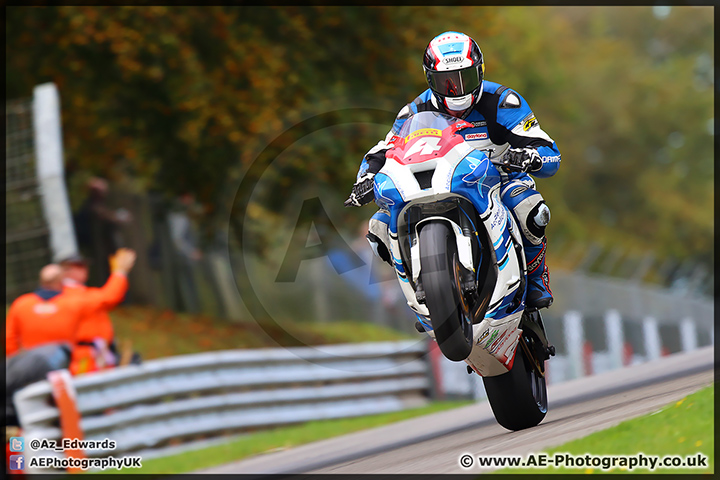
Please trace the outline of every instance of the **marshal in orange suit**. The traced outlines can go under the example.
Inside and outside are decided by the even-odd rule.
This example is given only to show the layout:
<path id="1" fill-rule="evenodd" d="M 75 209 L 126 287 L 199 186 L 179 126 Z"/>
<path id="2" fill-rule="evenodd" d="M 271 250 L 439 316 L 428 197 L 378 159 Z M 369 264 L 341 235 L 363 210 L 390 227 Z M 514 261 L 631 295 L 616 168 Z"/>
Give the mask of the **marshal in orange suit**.
<path id="1" fill-rule="evenodd" d="M 6 355 L 10 356 L 23 349 L 30 349 L 50 342 L 64 342 L 72 345 L 76 344 L 78 330 L 82 314 L 82 304 L 76 300 L 62 294 L 63 286 L 63 273 L 61 267 L 55 264 L 51 264 L 44 267 L 40 272 L 40 288 L 33 292 L 18 297 L 11 305 L 8 311 L 6 325 Z"/>
<path id="2" fill-rule="evenodd" d="M 74 374 L 87 372 L 115 365 L 116 361 L 113 351 L 114 331 L 109 312 L 123 300 L 128 288 L 127 275 L 135 263 L 136 255 L 133 250 L 120 248 L 110 260 L 112 273 L 103 287 L 89 287 L 85 285 L 88 277 L 87 263 L 79 256 L 73 256 L 60 262 L 63 269 L 64 279 L 63 295 L 76 300 L 82 307 L 81 321 L 77 333 L 77 347 L 74 352 L 71 370 Z"/>

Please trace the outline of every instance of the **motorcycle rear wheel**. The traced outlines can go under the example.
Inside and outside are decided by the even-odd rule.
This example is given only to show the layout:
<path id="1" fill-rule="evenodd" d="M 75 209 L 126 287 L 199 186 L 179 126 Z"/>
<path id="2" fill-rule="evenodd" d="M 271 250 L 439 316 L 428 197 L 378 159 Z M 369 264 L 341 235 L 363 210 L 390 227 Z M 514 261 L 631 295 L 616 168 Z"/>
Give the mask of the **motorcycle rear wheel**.
<path id="1" fill-rule="evenodd" d="M 473 330 L 467 307 L 462 296 L 460 277 L 460 266 L 454 234 L 447 223 L 438 221 L 425 224 L 419 233 L 421 270 L 420 277 L 425 294 L 425 302 L 430 314 L 431 322 L 438 345 L 444 356 L 453 361 L 462 361 L 468 357 L 473 347 Z"/>
<path id="2" fill-rule="evenodd" d="M 543 420 L 547 412 L 547 391 L 545 377 L 539 375 L 531 366 L 531 361 L 527 357 L 522 347 L 518 344 L 512 369 L 508 372 L 499 376 L 483 377 L 483 381 L 490 405 L 496 419 L 500 425 L 509 430 L 516 431 L 536 426 Z M 528 341 L 522 335 L 518 341 L 523 342 Z"/>

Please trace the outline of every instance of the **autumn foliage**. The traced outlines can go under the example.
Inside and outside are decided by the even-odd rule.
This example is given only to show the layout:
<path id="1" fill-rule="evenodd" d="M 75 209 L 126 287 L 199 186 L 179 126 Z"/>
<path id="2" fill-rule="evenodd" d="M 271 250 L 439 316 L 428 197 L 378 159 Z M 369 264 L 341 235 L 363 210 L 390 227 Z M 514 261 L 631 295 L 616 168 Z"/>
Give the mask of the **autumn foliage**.
<path id="1" fill-rule="evenodd" d="M 207 225 L 227 222 L 239 178 L 267 144 L 298 121 L 339 108 L 370 106 L 387 111 L 387 127 L 398 109 L 425 88 L 421 65 L 422 50 L 433 35 L 451 29 L 466 32 L 478 40 L 486 59 L 486 78 L 512 87 L 528 99 L 543 128 L 556 140 L 564 159 L 559 174 L 539 185 L 554 213 L 550 234 L 558 238 L 615 243 L 640 250 L 650 247 L 662 254 L 710 260 L 712 256 L 713 213 L 713 7 L 673 7 L 668 13 L 648 7 L 336 7 L 181 6 L 109 7 L 90 6 L 24 7 L 6 7 L 6 91 L 8 98 L 29 97 L 34 85 L 53 80 L 61 92 L 66 163 L 69 179 L 85 171 L 111 178 L 131 178 L 143 189 L 156 189 L 173 195 L 190 190 L 208 207 Z M 299 146 L 297 158 L 272 176 L 283 195 L 298 191 L 309 177 L 342 203 L 364 152 L 384 133 L 383 128 L 359 125 L 351 132 L 342 129 Z M 265 198 L 250 209 L 262 223 L 282 213 L 282 203 Z"/>

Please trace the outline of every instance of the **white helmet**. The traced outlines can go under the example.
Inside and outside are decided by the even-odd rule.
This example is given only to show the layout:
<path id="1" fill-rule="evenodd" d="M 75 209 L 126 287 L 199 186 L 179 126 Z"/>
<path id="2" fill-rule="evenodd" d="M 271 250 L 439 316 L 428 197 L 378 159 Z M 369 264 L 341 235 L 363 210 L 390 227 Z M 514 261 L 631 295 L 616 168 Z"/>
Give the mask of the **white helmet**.
<path id="1" fill-rule="evenodd" d="M 467 110 L 465 114 L 469 113 L 469 108 L 475 104 L 481 96 L 483 87 L 484 65 L 483 56 L 477 43 L 470 37 L 462 33 L 449 31 L 441 34 L 431 40 L 426 49 L 423 61 L 423 66 L 428 84 L 439 104 L 443 105 L 446 109 L 455 112 L 461 112 Z"/>

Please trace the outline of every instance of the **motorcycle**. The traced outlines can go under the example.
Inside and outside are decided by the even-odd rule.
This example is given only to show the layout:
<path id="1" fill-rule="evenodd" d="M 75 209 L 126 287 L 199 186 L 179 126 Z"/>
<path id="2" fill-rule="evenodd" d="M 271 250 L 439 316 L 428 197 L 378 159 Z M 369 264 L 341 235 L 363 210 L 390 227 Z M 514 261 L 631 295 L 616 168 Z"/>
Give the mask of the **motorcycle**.
<path id="1" fill-rule="evenodd" d="M 453 361 L 466 361 L 469 374 L 474 372 L 482 377 L 491 407 L 498 423 L 509 430 L 518 430 L 538 425 L 547 414 L 547 394 L 544 364 L 555 351 L 547 338 L 540 314 L 536 309 L 525 309 L 527 267 L 519 229 L 500 197 L 501 186 L 508 180 L 507 174 L 492 163 L 485 154 L 466 143 L 460 131 L 473 126 L 469 122 L 435 112 L 420 112 L 408 118 L 398 133 L 391 140 L 393 147 L 387 151 L 385 165 L 374 178 L 375 203 L 389 212 L 389 246 L 397 277 L 408 304 L 415 313 L 422 329 L 436 341 L 443 355 Z"/>

